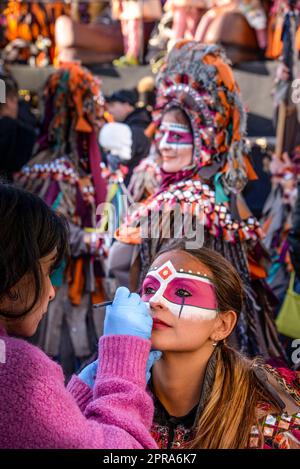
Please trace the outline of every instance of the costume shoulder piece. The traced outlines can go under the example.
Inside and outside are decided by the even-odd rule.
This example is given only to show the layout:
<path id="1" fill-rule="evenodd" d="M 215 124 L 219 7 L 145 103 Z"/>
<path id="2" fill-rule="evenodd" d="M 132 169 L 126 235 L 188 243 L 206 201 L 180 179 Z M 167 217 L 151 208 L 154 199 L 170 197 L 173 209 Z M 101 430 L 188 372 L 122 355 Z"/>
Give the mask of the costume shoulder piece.
<path id="1" fill-rule="evenodd" d="M 251 432 L 249 443 L 249 448 L 282 449 L 300 449 L 300 373 L 284 368 L 274 368 L 269 365 L 263 365 L 262 367 L 256 366 L 256 376 L 261 385 L 267 389 L 274 402 L 276 402 L 280 411 L 278 412 L 273 409 L 271 403 L 267 402 L 261 402 L 258 407 L 259 426 L 253 426 Z M 263 436 L 263 441 L 262 445 L 259 436 Z"/>
<path id="2" fill-rule="evenodd" d="M 298 407 L 298 411 L 300 412 L 300 372 L 294 371 L 287 368 L 274 368 L 269 365 L 265 365 L 265 369 L 269 376 L 273 378 L 273 382 L 277 384 L 277 389 L 285 392 L 295 403 Z"/>
<path id="3" fill-rule="evenodd" d="M 242 241 L 252 240 L 256 240 L 262 237 L 262 231 L 258 222 L 252 215 L 245 220 L 234 219 L 225 203 L 216 203 L 216 193 L 208 185 L 203 183 L 198 179 L 189 179 L 169 186 L 167 190 L 161 192 L 146 200 L 143 204 L 139 204 L 136 209 L 131 211 L 124 223 L 117 232 L 116 237 L 121 241 L 131 244 L 132 240 L 128 235 L 133 233 L 142 235 L 142 233 L 147 234 L 144 230 L 148 227 L 149 220 L 153 223 L 153 218 L 154 214 L 159 212 L 165 215 L 172 213 L 175 215 L 177 209 L 181 213 L 185 213 L 194 217 L 202 224 L 211 235 L 215 237 L 223 237 L 225 241 L 234 243 L 238 238 Z"/>

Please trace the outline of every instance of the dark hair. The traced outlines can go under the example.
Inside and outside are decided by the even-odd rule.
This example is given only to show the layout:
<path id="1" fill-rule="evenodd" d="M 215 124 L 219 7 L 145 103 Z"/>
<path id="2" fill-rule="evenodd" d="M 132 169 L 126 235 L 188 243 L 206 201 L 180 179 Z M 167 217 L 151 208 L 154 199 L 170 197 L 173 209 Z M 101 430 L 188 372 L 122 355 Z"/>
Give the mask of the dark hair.
<path id="1" fill-rule="evenodd" d="M 0 316 L 13 319 L 25 316 L 36 304 L 39 300 L 43 288 L 39 260 L 48 255 L 56 248 L 57 255 L 53 265 L 53 269 L 59 265 L 66 256 L 68 249 L 68 233 L 66 221 L 61 217 L 55 214 L 39 197 L 10 185 L 0 183 L 0 221 L 1 225 L 0 236 L 0 301 L 6 296 L 13 301 L 19 298 L 19 293 L 12 294 L 11 290 L 25 274 L 32 274 L 34 281 L 34 300 L 26 309 L 16 316 L 0 309 Z"/>
<path id="2" fill-rule="evenodd" d="M 173 105 L 168 108 L 168 107 L 164 110 L 163 115 L 164 116 L 169 113 L 173 113 L 180 123 L 184 125 L 187 125 L 192 133 L 193 133 L 193 131 L 190 119 L 188 115 L 184 109 L 178 106 L 174 105 Z"/>
<path id="3" fill-rule="evenodd" d="M 136 106 L 138 99 L 138 93 L 136 89 L 121 89 L 117 91 L 116 91 L 109 96 L 106 97 L 106 101 L 109 103 L 117 102 L 126 103 L 134 107 Z"/>

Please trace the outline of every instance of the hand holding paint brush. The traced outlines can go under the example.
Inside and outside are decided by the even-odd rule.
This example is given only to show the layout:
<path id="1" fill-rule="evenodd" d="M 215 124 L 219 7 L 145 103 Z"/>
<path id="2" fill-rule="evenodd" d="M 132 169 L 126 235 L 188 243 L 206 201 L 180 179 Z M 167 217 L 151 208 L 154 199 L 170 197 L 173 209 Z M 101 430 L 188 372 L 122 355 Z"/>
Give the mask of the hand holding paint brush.
<path id="1" fill-rule="evenodd" d="M 144 302 L 137 293 L 131 293 L 126 287 L 120 287 L 117 291 L 114 300 L 94 305 L 94 308 L 106 307 L 106 314 L 104 324 L 104 335 L 130 335 L 140 337 L 144 339 L 149 340 L 151 336 L 153 322 L 149 310 L 149 304 Z M 98 359 L 83 369 L 78 377 L 87 384 L 91 388 L 93 388 L 98 365 Z M 146 381 L 148 382 L 150 378 L 150 371 L 153 365 L 161 356 L 161 352 L 152 350 L 149 355 L 146 370 Z"/>
<path id="2" fill-rule="evenodd" d="M 115 335 L 117 334 L 137 336 L 149 340 L 151 337 L 152 326 L 153 322 L 149 310 L 147 303 L 144 302 L 137 293 L 131 293 L 126 287 L 120 287 L 117 291 L 113 302 L 106 302 L 98 305 L 94 305 L 94 307 L 106 306 L 106 314 L 104 324 L 104 335 Z"/>

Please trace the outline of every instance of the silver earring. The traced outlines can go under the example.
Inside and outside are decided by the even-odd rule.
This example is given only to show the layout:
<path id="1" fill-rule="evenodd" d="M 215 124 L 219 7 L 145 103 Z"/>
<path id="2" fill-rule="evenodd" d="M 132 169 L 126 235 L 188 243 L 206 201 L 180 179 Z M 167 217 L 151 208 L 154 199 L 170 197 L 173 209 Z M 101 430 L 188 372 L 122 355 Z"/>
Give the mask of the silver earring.
<path id="1" fill-rule="evenodd" d="M 213 347 L 215 347 L 219 344 L 218 343 L 217 339 L 214 339 L 214 342 L 212 344 Z"/>

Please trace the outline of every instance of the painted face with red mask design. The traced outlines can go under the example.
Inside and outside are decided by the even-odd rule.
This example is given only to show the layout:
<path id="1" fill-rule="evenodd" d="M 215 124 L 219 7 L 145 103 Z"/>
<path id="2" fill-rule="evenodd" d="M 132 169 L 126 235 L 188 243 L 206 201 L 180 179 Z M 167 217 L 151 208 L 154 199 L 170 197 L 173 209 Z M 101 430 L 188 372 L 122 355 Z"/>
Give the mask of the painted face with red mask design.
<path id="1" fill-rule="evenodd" d="M 193 134 L 186 118 L 180 110 L 171 110 L 164 115 L 164 116 L 155 137 L 157 147 L 162 157 L 162 169 L 167 172 L 177 172 L 188 167 L 192 164 L 193 146 Z"/>
<path id="2" fill-rule="evenodd" d="M 159 350 L 180 351 L 197 349 L 206 342 L 211 342 L 210 338 L 213 333 L 218 312 L 218 307 L 211 273 L 207 266 L 183 251 L 172 251 L 158 257 L 152 266 L 144 280 L 142 288 L 142 297 L 144 301 L 149 303 L 153 320 L 152 345 Z"/>
<path id="3" fill-rule="evenodd" d="M 183 269 L 176 270 L 171 261 L 167 261 L 166 263 L 149 271 L 143 284 L 143 300 L 150 304 L 159 301 L 165 305 L 175 317 L 194 320 L 201 319 L 212 319 L 216 317 L 217 311 L 217 306 L 213 283 L 208 277 L 207 274 L 203 274 L 199 271 L 194 273 L 190 270 L 185 272 Z"/>

